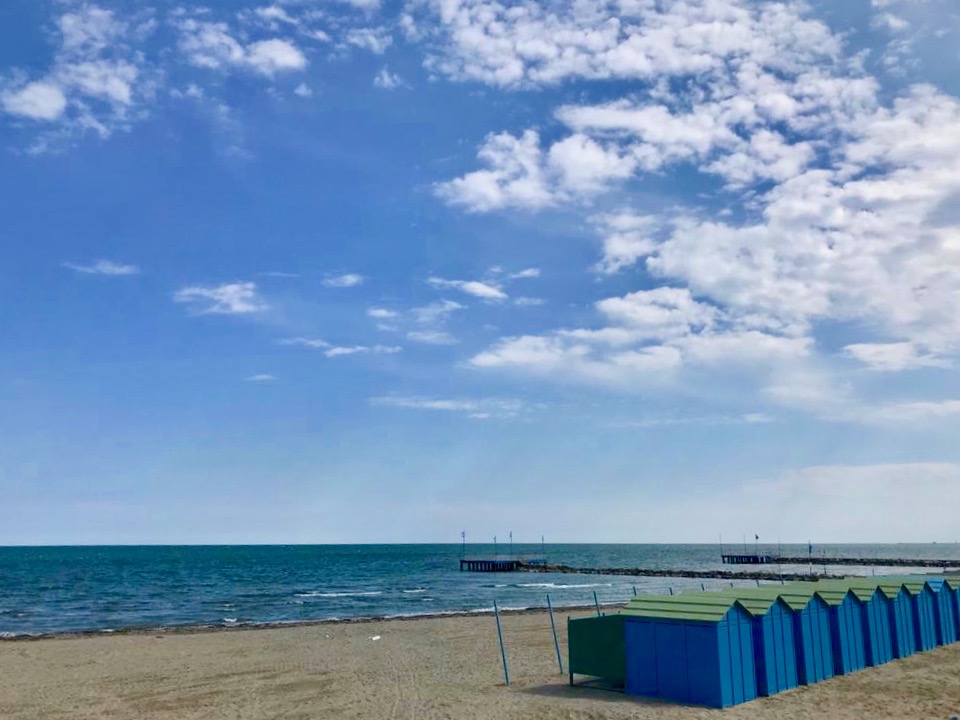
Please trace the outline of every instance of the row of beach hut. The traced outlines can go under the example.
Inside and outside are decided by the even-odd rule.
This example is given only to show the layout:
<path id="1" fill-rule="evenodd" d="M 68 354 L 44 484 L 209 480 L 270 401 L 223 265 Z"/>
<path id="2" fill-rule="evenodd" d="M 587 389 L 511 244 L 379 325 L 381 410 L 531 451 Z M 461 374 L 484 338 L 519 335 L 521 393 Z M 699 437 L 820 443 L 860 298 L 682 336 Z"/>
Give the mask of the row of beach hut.
<path id="1" fill-rule="evenodd" d="M 571 684 L 575 675 L 587 675 L 624 688 L 628 694 L 654 697 L 677 702 L 723 708 L 878 665 L 957 641 L 960 624 L 960 578 L 897 577 L 873 578 L 861 577 L 665 596 L 635 596 L 619 614 L 568 620 L 569 669 Z"/>

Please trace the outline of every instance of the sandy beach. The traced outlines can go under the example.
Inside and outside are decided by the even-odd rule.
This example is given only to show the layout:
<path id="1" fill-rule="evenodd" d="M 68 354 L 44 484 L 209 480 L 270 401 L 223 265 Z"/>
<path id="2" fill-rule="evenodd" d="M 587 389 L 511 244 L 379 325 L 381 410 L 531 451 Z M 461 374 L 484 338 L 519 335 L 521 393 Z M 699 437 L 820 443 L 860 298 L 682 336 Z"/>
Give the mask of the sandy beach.
<path id="1" fill-rule="evenodd" d="M 653 718 L 680 719 L 715 717 L 798 720 L 802 718 L 947 718 L 960 711 L 960 643 L 880 667 L 743 705 L 723 712 L 642 700 L 595 688 L 569 687 L 557 670 L 547 614 L 539 612 L 505 614 L 503 624 L 513 685 L 504 687 L 493 617 L 489 616 L 425 618 L 245 630 L 114 634 L 0 642 L 0 717 L 11 720 L 100 719 L 152 718 L 178 720 L 206 718 L 267 719 L 387 718 L 473 720 L 519 718 L 612 720 Z M 584 613 L 558 613 L 558 627 L 564 634 L 567 616 Z"/>

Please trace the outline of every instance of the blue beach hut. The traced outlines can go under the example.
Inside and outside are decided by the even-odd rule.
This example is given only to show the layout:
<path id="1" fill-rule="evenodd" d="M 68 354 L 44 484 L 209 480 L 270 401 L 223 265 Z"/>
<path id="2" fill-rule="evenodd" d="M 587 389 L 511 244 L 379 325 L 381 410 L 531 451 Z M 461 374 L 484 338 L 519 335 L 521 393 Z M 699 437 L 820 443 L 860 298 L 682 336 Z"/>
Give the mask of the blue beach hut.
<path id="1" fill-rule="evenodd" d="M 731 599 L 718 603 L 714 600 L 685 596 L 665 597 L 634 597 L 623 611 L 626 652 L 626 694 L 657 697 L 682 703 L 724 708 L 757 698 L 757 689 L 751 616 L 741 603 Z"/>
<path id="2" fill-rule="evenodd" d="M 769 696 L 798 686 L 797 652 L 793 626 L 794 621 L 793 612 L 787 604 L 778 597 L 752 597 L 744 596 L 737 599 L 751 613 L 753 620 L 753 634 L 758 693 L 763 696 Z"/>
<path id="3" fill-rule="evenodd" d="M 893 644 L 893 653 L 895 658 L 903 658 L 913 654 L 917 651 L 917 643 L 914 622 L 914 612 L 913 605 L 909 591 L 901 584 L 894 582 L 888 583 L 882 582 L 878 586 L 890 600 L 889 613 Z"/>
<path id="4" fill-rule="evenodd" d="M 850 590 L 860 598 L 865 638 L 866 658 L 868 665 L 873 666 L 881 665 L 894 659 L 893 644 L 893 636 L 891 626 L 891 601 L 882 590 L 874 586 L 861 588 L 854 587 Z"/>
<path id="5" fill-rule="evenodd" d="M 951 581 L 941 578 L 931 578 L 927 580 L 928 586 L 934 591 L 935 601 L 935 612 L 938 643 L 942 645 L 952 644 L 958 640 L 957 609 L 957 594 Z"/>
<path id="6" fill-rule="evenodd" d="M 829 605 L 818 595 L 800 585 L 808 584 L 797 583 L 783 588 L 780 598 L 790 607 L 794 614 L 794 636 L 797 649 L 798 679 L 801 684 L 810 685 L 833 677 L 834 673 L 833 646 L 831 638 Z"/>
<path id="7" fill-rule="evenodd" d="M 920 580 L 906 580 L 903 585 L 909 592 L 912 605 L 916 647 L 917 651 L 927 651 L 936 647 L 938 643 L 938 635 L 936 613 L 936 596 L 934 591 L 926 582 L 924 578 Z"/>
<path id="8" fill-rule="evenodd" d="M 848 588 L 824 589 L 817 590 L 817 594 L 829 605 L 830 631 L 835 673 L 839 675 L 851 673 L 863 669 L 867 666 L 867 655 L 861 602 L 855 593 Z"/>

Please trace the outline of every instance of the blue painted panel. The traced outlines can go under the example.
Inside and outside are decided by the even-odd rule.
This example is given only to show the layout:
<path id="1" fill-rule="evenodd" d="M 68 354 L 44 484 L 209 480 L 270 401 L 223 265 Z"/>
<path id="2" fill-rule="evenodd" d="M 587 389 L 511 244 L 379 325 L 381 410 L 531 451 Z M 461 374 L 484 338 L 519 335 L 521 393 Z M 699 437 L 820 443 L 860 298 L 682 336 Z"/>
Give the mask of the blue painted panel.
<path id="1" fill-rule="evenodd" d="M 709 624 L 691 624 L 686 626 L 686 643 L 688 678 L 688 703 L 715 707 L 724 707 L 720 653 L 720 629 L 718 625 Z"/>
<path id="2" fill-rule="evenodd" d="M 736 625 L 739 636 L 741 665 L 739 674 L 742 694 L 742 703 L 758 698 L 758 693 L 756 681 L 756 652 L 753 641 L 752 630 L 752 622 L 749 614 L 735 606 L 736 620 Z M 731 617 L 733 613 L 727 616 Z"/>
<path id="3" fill-rule="evenodd" d="M 658 686 L 656 655 L 655 630 L 655 623 L 641 619 L 628 619 L 624 624 L 626 655 L 626 693 L 633 695 L 656 695 Z"/>
<path id="4" fill-rule="evenodd" d="M 766 614 L 753 618 L 753 638 L 756 651 L 755 663 L 758 694 L 768 696 L 798 686 L 796 651 L 796 646 L 793 631 L 793 613 L 781 602 L 776 602 Z"/>
<path id="5" fill-rule="evenodd" d="M 798 666 L 800 683 L 809 685 L 833 677 L 833 656 L 830 632 L 829 613 L 827 606 L 819 597 L 814 597 L 803 610 L 795 613 L 795 636 L 798 648 Z"/>
<path id="6" fill-rule="evenodd" d="M 927 586 L 922 591 L 911 597 L 914 614 L 914 626 L 916 638 L 916 650 L 921 651 L 927 651 L 937 647 L 937 631 L 935 613 L 935 599 L 933 591 Z"/>
<path id="7" fill-rule="evenodd" d="M 866 633 L 867 663 L 872 666 L 880 665 L 892 660 L 894 656 L 891 626 L 891 602 L 880 593 L 874 593 L 871 599 L 862 605 L 862 611 Z"/>
<path id="8" fill-rule="evenodd" d="M 656 652 L 658 684 L 657 693 L 661 697 L 685 703 L 690 702 L 688 684 L 687 652 L 684 623 L 660 622 L 655 624 L 656 642 Z"/>
<path id="9" fill-rule="evenodd" d="M 899 659 L 916 653 L 917 643 L 914 626 L 914 614 L 910 597 L 906 590 L 901 590 L 891 602 L 890 607 L 891 626 L 893 634 L 893 642 L 894 656 Z"/>
<path id="10" fill-rule="evenodd" d="M 956 613 L 956 594 L 949 586 L 941 582 L 935 595 L 936 603 L 935 607 L 939 644 L 944 645 L 954 643 L 958 640 Z"/>
<path id="11" fill-rule="evenodd" d="M 855 672 L 866 667 L 866 653 L 860 603 L 852 595 L 848 595 L 841 604 L 829 607 L 834 670 L 836 674 L 845 674 Z"/>

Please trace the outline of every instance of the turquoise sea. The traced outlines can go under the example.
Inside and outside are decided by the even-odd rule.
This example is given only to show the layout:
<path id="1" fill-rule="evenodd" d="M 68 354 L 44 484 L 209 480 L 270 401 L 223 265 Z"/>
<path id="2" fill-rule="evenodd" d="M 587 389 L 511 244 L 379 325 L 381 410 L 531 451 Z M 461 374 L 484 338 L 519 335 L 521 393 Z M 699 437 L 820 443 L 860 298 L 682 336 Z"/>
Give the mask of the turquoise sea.
<path id="1" fill-rule="evenodd" d="M 587 575 L 514 573 L 488 574 L 458 572 L 461 545 L 441 545 L 0 547 L 0 637 L 73 632 L 107 632 L 133 628 L 201 626 L 229 626 L 488 611 L 495 600 L 504 608 L 545 607 L 548 592 L 555 607 L 593 604 L 595 591 L 601 604 L 627 600 L 634 592 L 666 592 L 700 587 L 700 580 Z M 696 569 L 722 568 L 717 545 L 547 545 L 543 548 L 549 562 L 581 567 L 636 567 Z M 960 566 L 960 545 L 813 545 L 813 555 L 957 559 Z M 492 556 L 493 546 L 466 545 L 467 556 Z M 512 552 L 540 555 L 542 546 L 515 544 Z M 808 555 L 806 544 L 782 546 L 783 554 Z M 866 567 L 838 571 L 882 574 L 885 568 Z M 759 545 L 760 552 L 776 552 L 777 546 Z M 708 588 L 730 584 L 717 580 L 705 582 Z M 500 553 L 510 552 L 508 546 L 500 544 Z"/>

